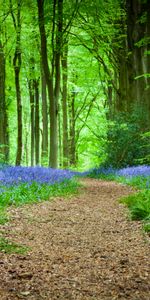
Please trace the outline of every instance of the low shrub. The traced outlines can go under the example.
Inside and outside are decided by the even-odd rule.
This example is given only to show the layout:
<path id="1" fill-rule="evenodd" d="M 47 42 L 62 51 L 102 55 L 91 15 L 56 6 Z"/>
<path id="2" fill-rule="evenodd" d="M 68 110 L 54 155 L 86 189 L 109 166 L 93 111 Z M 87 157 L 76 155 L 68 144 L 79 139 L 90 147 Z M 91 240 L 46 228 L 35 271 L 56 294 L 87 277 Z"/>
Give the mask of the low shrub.
<path id="1" fill-rule="evenodd" d="M 129 208 L 132 220 L 146 220 L 150 219 L 150 191 L 144 190 L 140 192 L 135 194 L 130 195 L 121 199 L 121 202 L 126 204 L 128 207 Z"/>

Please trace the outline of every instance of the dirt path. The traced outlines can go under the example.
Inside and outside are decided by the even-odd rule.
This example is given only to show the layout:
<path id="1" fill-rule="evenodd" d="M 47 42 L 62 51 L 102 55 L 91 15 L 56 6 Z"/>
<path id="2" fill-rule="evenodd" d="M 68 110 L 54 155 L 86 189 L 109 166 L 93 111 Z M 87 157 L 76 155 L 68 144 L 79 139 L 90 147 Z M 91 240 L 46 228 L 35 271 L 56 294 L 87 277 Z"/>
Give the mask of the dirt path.
<path id="1" fill-rule="evenodd" d="M 150 250 L 148 238 L 143 235 L 141 229 L 141 224 L 137 222 L 132 222 L 127 220 L 127 211 L 122 204 L 118 204 L 118 198 L 131 192 L 130 188 L 111 182 L 109 182 L 87 179 L 84 182 L 85 186 L 80 195 L 66 201 L 61 199 L 51 202 L 44 202 L 37 205 L 27 206 L 13 210 L 11 215 L 13 216 L 11 223 L 3 228 L 7 232 L 6 236 L 12 239 L 31 248 L 27 255 L 9 254 L 0 253 L 0 300 L 15 300 L 19 299 L 36 300 L 53 300 L 58 299 L 62 300 L 66 299 L 71 300 L 114 300 L 112 299 L 146 300 L 150 300 L 150 263 L 149 258 Z"/>

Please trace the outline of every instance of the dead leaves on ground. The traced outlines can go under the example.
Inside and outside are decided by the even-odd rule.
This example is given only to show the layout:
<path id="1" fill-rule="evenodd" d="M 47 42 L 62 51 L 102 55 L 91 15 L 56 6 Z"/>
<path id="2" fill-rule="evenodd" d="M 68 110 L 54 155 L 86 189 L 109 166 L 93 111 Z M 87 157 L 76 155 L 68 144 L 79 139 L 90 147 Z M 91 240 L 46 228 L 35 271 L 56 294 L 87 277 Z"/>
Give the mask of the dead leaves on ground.
<path id="1" fill-rule="evenodd" d="M 27 255 L 11 254 L 0 253 L 0 290 L 1 300 L 15 300 L 19 299 L 38 300 L 46 299 L 51 300 L 59 299 L 62 300 L 116 300 L 120 299 L 139 300 L 149 300 L 150 279 L 149 248 L 148 240 L 142 234 L 140 222 L 132 222 L 127 219 L 127 211 L 122 204 L 118 204 L 118 198 L 131 192 L 130 188 L 111 182 L 106 182 L 90 179 L 85 181 L 85 189 L 80 196 L 75 197 L 71 200 L 65 201 L 58 199 L 53 202 L 44 202 L 37 205 L 27 206 L 13 210 L 11 213 L 12 218 L 10 224 L 3 228 L 7 237 L 12 239 L 20 244 L 26 245 L 30 250 Z"/>

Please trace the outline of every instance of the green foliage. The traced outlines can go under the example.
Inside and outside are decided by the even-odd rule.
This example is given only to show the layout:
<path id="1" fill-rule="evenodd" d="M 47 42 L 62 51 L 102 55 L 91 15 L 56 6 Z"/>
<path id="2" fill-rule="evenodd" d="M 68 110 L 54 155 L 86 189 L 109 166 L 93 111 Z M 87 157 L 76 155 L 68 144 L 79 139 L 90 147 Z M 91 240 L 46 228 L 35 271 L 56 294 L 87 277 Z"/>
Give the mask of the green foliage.
<path id="1" fill-rule="evenodd" d="M 150 232 L 150 189 L 149 191 L 150 176 L 143 176 L 123 177 L 117 176 L 116 175 L 115 180 L 121 183 L 129 185 L 142 190 L 142 191 L 135 194 L 130 195 L 126 197 L 123 197 L 120 201 L 128 206 L 132 220 L 143 220 L 143 228 L 145 232 Z"/>
<path id="2" fill-rule="evenodd" d="M 119 176 L 115 176 L 115 178 L 114 179 L 121 183 L 126 184 L 130 186 L 132 186 L 139 189 L 145 189 L 149 188 L 150 182 L 150 176 L 139 176 L 127 177 Z"/>
<path id="3" fill-rule="evenodd" d="M 9 221 L 9 217 L 8 217 L 6 212 L 4 208 L 5 207 L 0 207 L 0 225 L 3 225 Z"/>
<path id="4" fill-rule="evenodd" d="M 140 192 L 121 199 L 121 202 L 126 204 L 128 207 L 130 211 L 132 220 L 146 220 L 150 218 L 150 191 L 146 190 L 144 190 Z"/>
<path id="5" fill-rule="evenodd" d="M 88 174 L 87 177 L 98 179 L 103 180 L 111 181 L 116 180 L 116 176 L 113 174 L 108 174 L 110 175 L 106 174 L 100 173 L 99 174 L 95 171 L 94 170 Z"/>
<path id="6" fill-rule="evenodd" d="M 143 228 L 145 232 L 150 233 L 150 218 L 149 221 L 148 221 L 143 224 Z"/>
<path id="7" fill-rule="evenodd" d="M 144 156 L 137 159 L 137 161 L 141 164 L 150 164 L 150 155 L 149 151 L 150 145 L 150 131 L 146 131 L 148 132 L 145 132 L 141 135 L 143 143 L 143 149 L 147 150 Z"/>
<path id="8" fill-rule="evenodd" d="M 139 164 L 139 157 L 145 157 L 148 153 L 148 148 L 144 147 L 145 143 L 142 138 L 141 132 L 142 124 L 143 120 L 139 118 L 142 117 L 135 111 L 132 115 L 122 114 L 118 114 L 115 118 L 115 120 L 109 123 L 108 130 L 107 153 L 106 166 L 112 166 L 115 168 L 121 168 L 121 167 L 137 165 Z"/>
<path id="9" fill-rule="evenodd" d="M 26 184 L 22 184 L 18 186 L 9 188 L 3 193 L 0 196 L 0 205 L 3 207 L 14 204 L 17 205 L 21 205 L 27 203 L 32 203 L 44 200 L 48 200 L 58 196 L 68 196 L 77 192 L 77 187 L 78 189 L 79 185 L 76 180 L 66 180 L 66 181 L 59 183 L 51 185 L 43 184 L 39 185 L 39 184 L 35 182 L 33 183 L 29 186 Z"/>
<path id="10" fill-rule="evenodd" d="M 29 249 L 26 247 L 21 245 L 15 244 L 17 243 L 12 242 L 7 239 L 3 237 L 0 237 L 0 251 L 11 254 L 11 253 L 26 254 Z"/>

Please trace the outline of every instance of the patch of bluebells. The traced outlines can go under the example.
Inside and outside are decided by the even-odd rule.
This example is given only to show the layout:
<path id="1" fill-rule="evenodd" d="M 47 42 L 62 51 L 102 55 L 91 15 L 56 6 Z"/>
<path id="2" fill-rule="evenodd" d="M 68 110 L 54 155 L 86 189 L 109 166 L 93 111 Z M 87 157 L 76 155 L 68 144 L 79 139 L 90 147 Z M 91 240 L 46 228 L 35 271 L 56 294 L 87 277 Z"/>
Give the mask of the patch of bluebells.
<path id="1" fill-rule="evenodd" d="M 62 181 L 71 179 L 74 176 L 87 176 L 94 175 L 94 177 L 100 177 L 101 175 L 106 176 L 123 176 L 127 178 L 131 178 L 139 176 L 144 177 L 150 177 L 150 166 L 142 166 L 128 167 L 118 170 L 111 168 L 113 167 L 105 168 L 104 167 L 94 168 L 85 172 L 80 172 L 68 170 L 55 169 L 42 167 L 36 166 L 38 167 L 32 167 L 12 166 L 6 166 L 0 169 L 0 194 L 5 191 L 6 187 L 17 186 L 24 183 L 30 185 L 34 182 L 41 184 L 53 185 L 53 184 L 62 182 Z M 148 179 L 147 185 L 150 186 L 150 183 Z"/>
<path id="2" fill-rule="evenodd" d="M 143 176 L 145 177 L 150 176 L 150 166 L 142 165 L 143 166 L 127 167 L 116 171 L 116 175 L 120 176 L 131 177 L 139 176 Z"/>
<path id="3" fill-rule="evenodd" d="M 95 169 L 91 170 L 87 176 L 97 178 L 102 178 L 110 180 L 116 180 L 119 182 L 131 185 L 137 187 L 141 189 L 145 189 L 150 190 L 150 166 L 142 165 L 144 166 L 138 166 L 122 168 L 123 169 L 118 170 L 111 168 L 102 168 L 102 167 Z"/>
<path id="4" fill-rule="evenodd" d="M 143 165 L 141 166 L 136 166 L 123 168 L 118 170 L 111 167 L 107 168 L 102 167 L 96 168 L 94 168 L 86 172 L 82 173 L 84 175 L 85 173 L 85 177 L 87 175 L 94 174 L 95 176 L 104 175 L 108 176 L 111 175 L 119 176 L 130 177 L 144 176 L 145 177 L 150 176 L 150 166 Z"/>
<path id="5" fill-rule="evenodd" d="M 71 179 L 75 174 L 76 173 L 68 170 L 52 169 L 53 168 L 36 167 L 30 167 L 14 166 L 10 166 L 8 167 L 3 168 L 5 169 L 0 170 L 0 185 L 3 191 L 3 187 L 6 187 L 17 186 L 21 184 L 25 183 L 29 185 L 35 182 L 39 184 L 46 184 L 51 185 L 53 184 L 62 182 L 62 181 Z"/>
<path id="6" fill-rule="evenodd" d="M 124 168 L 120 170 L 117 171 L 117 176 L 121 176 L 124 177 L 127 183 L 137 187 L 141 189 L 145 189 L 144 188 L 148 190 L 150 189 L 150 166 L 143 165 L 143 166 L 130 167 Z"/>

